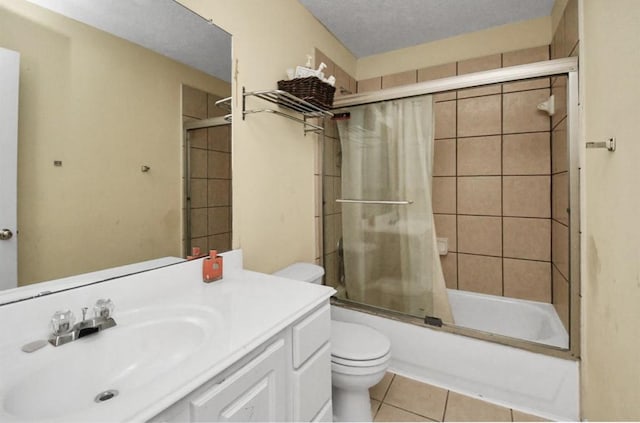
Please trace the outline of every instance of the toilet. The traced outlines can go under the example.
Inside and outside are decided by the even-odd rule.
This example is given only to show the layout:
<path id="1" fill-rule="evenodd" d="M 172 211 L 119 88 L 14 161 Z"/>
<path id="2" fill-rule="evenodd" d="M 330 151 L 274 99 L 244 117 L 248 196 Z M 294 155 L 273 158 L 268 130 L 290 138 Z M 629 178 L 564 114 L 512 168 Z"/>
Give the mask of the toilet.
<path id="1" fill-rule="evenodd" d="M 332 380 L 332 397 L 334 421 L 372 421 L 369 393 L 368 389 L 378 383 L 384 376 L 391 356 L 389 339 L 381 333 L 367 326 L 339 321 L 331 320 L 331 358 Z M 274 273 L 273 275 L 285 278 L 320 284 L 325 270 L 318 265 L 307 263 L 296 263 Z"/>

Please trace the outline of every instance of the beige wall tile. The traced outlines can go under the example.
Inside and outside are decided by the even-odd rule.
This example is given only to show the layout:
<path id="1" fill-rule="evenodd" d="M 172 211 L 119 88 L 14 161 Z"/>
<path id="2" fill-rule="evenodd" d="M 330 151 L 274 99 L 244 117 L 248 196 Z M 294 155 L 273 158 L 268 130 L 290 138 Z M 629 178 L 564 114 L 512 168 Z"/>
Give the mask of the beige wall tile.
<path id="1" fill-rule="evenodd" d="M 458 137 L 493 135 L 501 134 L 501 100 L 500 95 L 492 95 L 494 96 L 479 97 L 461 100 L 457 101 L 458 111 Z"/>
<path id="2" fill-rule="evenodd" d="M 511 421 L 511 413 L 510 409 L 491 404 L 478 399 L 473 398 L 462 395 L 455 392 L 450 392 L 449 395 L 444 422 L 461 421 L 473 421 L 477 422 L 486 421 Z"/>
<path id="3" fill-rule="evenodd" d="M 409 71 L 401 72 L 393 74 L 387 75 L 382 76 L 382 88 L 384 89 L 411 84 L 415 84 L 417 81 L 417 70 L 411 70 Z"/>
<path id="4" fill-rule="evenodd" d="M 504 93 L 521 91 L 537 89 L 548 88 L 550 87 L 550 78 L 547 77 L 543 78 L 539 78 L 503 84 L 503 91 Z"/>
<path id="5" fill-rule="evenodd" d="M 231 179 L 231 158 L 229 153 L 224 153 L 213 151 L 208 151 L 208 178 L 214 178 Z"/>
<path id="6" fill-rule="evenodd" d="M 450 289 L 458 289 L 457 272 L 457 253 L 450 252 L 444 256 L 440 256 L 441 264 L 445 280 L 446 287 Z"/>
<path id="7" fill-rule="evenodd" d="M 334 184 L 335 178 L 330 176 L 323 176 L 323 212 L 325 216 L 330 215 L 335 213 L 335 204 L 334 191 Z"/>
<path id="8" fill-rule="evenodd" d="M 456 178 L 452 177 L 433 177 L 432 184 L 433 194 L 432 192 L 433 213 L 456 214 Z"/>
<path id="9" fill-rule="evenodd" d="M 209 236 L 208 239 L 209 249 L 213 249 L 218 251 L 219 253 L 224 252 L 231 250 L 231 232 L 219 234 Z"/>
<path id="10" fill-rule="evenodd" d="M 192 147 L 203 149 L 208 149 L 207 142 L 207 129 L 197 129 L 188 131 L 189 144 Z"/>
<path id="11" fill-rule="evenodd" d="M 553 304 L 556 311 L 566 330 L 568 331 L 570 319 L 569 312 L 569 299 L 570 287 L 569 283 L 562 275 L 555 266 L 552 266 L 553 290 Z"/>
<path id="12" fill-rule="evenodd" d="M 327 66 L 323 71 L 326 77 L 333 75 L 335 76 L 335 65 L 333 61 L 328 56 L 318 49 L 316 47 L 315 52 L 315 68 L 317 69 L 321 63 L 325 63 Z"/>
<path id="13" fill-rule="evenodd" d="M 314 217 L 315 241 L 315 252 L 316 262 L 318 263 L 320 262 L 320 258 L 323 254 L 323 231 L 322 218 L 323 217 L 319 216 Z"/>
<path id="14" fill-rule="evenodd" d="M 567 54 L 566 49 L 565 33 L 566 21 L 564 13 L 560 20 L 552 39 L 552 42 L 550 48 L 551 59 L 554 59 L 566 57 Z"/>
<path id="15" fill-rule="evenodd" d="M 569 183 L 568 172 L 552 175 L 552 218 L 568 226 L 569 222 L 569 215 L 567 211 L 569 204 Z"/>
<path id="16" fill-rule="evenodd" d="M 457 172 L 459 176 L 496 175 L 501 175 L 501 136 L 490 136 L 488 137 L 478 137 L 462 138 L 458 139 L 458 145 L 457 152 L 458 156 L 457 165 Z"/>
<path id="17" fill-rule="evenodd" d="M 191 162 L 190 165 L 190 173 L 192 178 L 207 178 L 207 162 L 208 152 L 202 149 L 192 148 L 190 158 Z"/>
<path id="18" fill-rule="evenodd" d="M 546 218 L 551 216 L 550 191 L 551 193 L 550 180 L 550 176 L 503 176 L 503 189 L 504 207 L 503 212 L 505 216 L 536 217 Z"/>
<path id="19" fill-rule="evenodd" d="M 518 175 L 549 174 L 551 161 L 550 150 L 550 134 L 546 132 L 534 133 L 505 135 L 503 138 L 503 171 L 505 175 Z"/>
<path id="20" fill-rule="evenodd" d="M 329 119 L 325 119 L 324 126 L 325 130 L 324 135 L 325 137 L 337 139 L 339 138 L 338 134 L 337 123 L 335 120 Z"/>
<path id="21" fill-rule="evenodd" d="M 443 92 L 435 94 L 433 96 L 434 101 L 437 102 L 453 100 L 455 100 L 457 97 L 456 91 L 446 91 L 448 92 Z"/>
<path id="22" fill-rule="evenodd" d="M 554 95 L 555 113 L 552 117 L 552 127 L 555 128 L 558 123 L 564 119 L 567 115 L 567 92 L 566 94 L 567 86 L 567 76 L 561 76 L 554 79 L 551 92 Z"/>
<path id="23" fill-rule="evenodd" d="M 456 136 L 456 101 L 448 101 L 444 102 L 439 102 L 434 105 L 435 115 L 435 132 L 434 139 L 455 138 Z"/>
<path id="24" fill-rule="evenodd" d="M 222 126 L 219 126 L 207 129 L 208 135 L 208 148 L 212 150 L 230 153 L 231 151 L 231 132 L 230 125 L 226 125 Z"/>
<path id="25" fill-rule="evenodd" d="M 548 261 L 551 259 L 551 228 L 550 219 L 540 219 L 510 218 L 504 217 L 504 257 Z"/>
<path id="26" fill-rule="evenodd" d="M 565 45 L 566 47 L 565 52 L 567 56 L 571 54 L 578 42 L 579 37 L 578 22 L 578 0 L 569 0 L 565 8 L 564 14 L 565 20 Z"/>
<path id="27" fill-rule="evenodd" d="M 502 296 L 502 259 L 498 257 L 491 257 L 478 255 L 458 254 L 458 289 L 462 290 L 494 295 Z"/>
<path id="28" fill-rule="evenodd" d="M 325 277 L 325 284 L 334 288 L 338 286 L 338 276 L 337 255 L 335 252 L 324 255 Z"/>
<path id="29" fill-rule="evenodd" d="M 433 176 L 456 176 L 456 139 L 442 139 L 434 141 L 434 153 L 433 172 Z"/>
<path id="30" fill-rule="evenodd" d="M 207 235 L 207 208 L 196 208 L 191 210 L 191 237 L 193 238 L 202 237 Z"/>
<path id="31" fill-rule="evenodd" d="M 479 87 L 469 88 L 458 90 L 457 95 L 458 99 L 498 94 L 502 93 L 502 88 L 501 84 L 492 84 L 488 85 Z"/>
<path id="32" fill-rule="evenodd" d="M 384 398 L 394 377 L 394 374 L 390 372 L 386 372 L 384 376 L 381 381 L 374 386 L 369 389 L 370 398 L 380 401 L 383 401 Z"/>
<path id="33" fill-rule="evenodd" d="M 560 223 L 553 221 L 552 226 L 552 239 L 553 263 L 567 280 L 569 279 L 569 235 L 568 228 Z"/>
<path id="34" fill-rule="evenodd" d="M 333 138 L 325 139 L 323 151 L 323 156 L 324 176 L 336 176 L 336 160 L 335 162 L 336 155 L 335 150 L 336 142 L 335 143 Z"/>
<path id="35" fill-rule="evenodd" d="M 182 88 L 182 104 L 183 108 L 182 115 L 200 119 L 204 119 L 207 118 L 207 93 L 198 89 L 183 85 Z"/>
<path id="36" fill-rule="evenodd" d="M 456 215 L 452 214 L 434 214 L 434 218 L 436 231 L 436 236 L 441 237 L 448 238 L 448 247 L 449 251 L 457 251 L 457 245 L 456 240 L 457 236 L 456 221 Z"/>
<path id="37" fill-rule="evenodd" d="M 501 54 L 495 54 L 493 55 L 485 56 L 477 58 L 460 61 L 458 63 L 458 75 L 494 69 L 501 68 L 502 62 Z"/>
<path id="38" fill-rule="evenodd" d="M 419 382 L 402 376 L 396 375 L 393 380 L 384 401 L 387 404 L 407 410 L 417 414 L 437 420 L 443 419 L 445 404 L 447 396 L 447 390 Z"/>
<path id="39" fill-rule="evenodd" d="M 501 187 L 501 177 L 497 176 L 479 176 L 475 177 L 458 177 L 457 188 L 457 210 L 459 214 L 482 215 L 488 215 L 499 216 L 502 214 Z"/>
<path id="40" fill-rule="evenodd" d="M 216 106 L 216 102 L 222 99 L 222 97 L 208 93 L 207 94 L 207 117 L 209 118 L 223 116 L 229 113 L 228 111 L 220 107 Z"/>
<path id="41" fill-rule="evenodd" d="M 519 65 L 544 61 L 549 59 L 549 46 L 546 45 L 504 53 L 502 58 L 503 62 L 502 66 L 506 67 Z"/>
<path id="42" fill-rule="evenodd" d="M 542 131 L 550 131 L 550 119 L 547 113 L 537 109 L 538 104 L 549 99 L 550 93 L 549 89 L 541 89 L 539 90 L 525 91 L 513 93 L 508 93 L 503 95 L 503 129 L 504 133 L 518 133 Z"/>
<path id="43" fill-rule="evenodd" d="M 430 421 L 426 418 L 418 415 L 387 404 L 383 403 L 380 407 L 375 417 L 374 422 L 427 422 Z"/>
<path id="44" fill-rule="evenodd" d="M 213 179 L 207 180 L 208 198 L 208 206 L 212 207 L 219 206 L 231 206 L 231 180 Z"/>
<path id="45" fill-rule="evenodd" d="M 357 82 L 357 92 L 360 93 L 373 91 L 377 91 L 382 89 L 382 77 L 376 77 L 372 78 L 363 80 Z"/>
<path id="46" fill-rule="evenodd" d="M 193 238 L 192 236 L 191 244 L 192 248 L 200 248 L 201 252 L 207 252 L 209 249 L 208 237 L 204 236 L 206 237 L 201 237 Z"/>
<path id="47" fill-rule="evenodd" d="M 191 207 L 196 208 L 207 207 L 207 179 L 198 179 L 192 178 L 190 182 L 191 184 Z"/>
<path id="48" fill-rule="evenodd" d="M 337 214 L 332 214 L 330 215 L 325 215 L 323 224 L 324 226 L 324 253 L 327 254 L 332 253 L 336 251 L 337 243 L 339 239 L 336 233 L 336 226 Z"/>
<path id="49" fill-rule="evenodd" d="M 504 277 L 504 296 L 514 298 L 551 303 L 551 263 L 525 260 L 509 259 L 505 258 L 503 263 Z"/>
<path id="50" fill-rule="evenodd" d="M 214 235 L 229 232 L 231 231 L 231 211 L 230 207 L 212 207 L 208 209 L 208 231 L 207 235 Z"/>
<path id="51" fill-rule="evenodd" d="M 552 166 L 552 173 L 556 173 L 566 171 L 568 171 L 568 145 L 566 125 L 566 119 L 564 119 L 556 126 L 552 132 L 552 158 L 551 162 Z"/>
<path id="52" fill-rule="evenodd" d="M 457 68 L 456 61 L 451 63 L 443 64 L 420 69 L 417 72 L 417 82 L 423 82 L 447 77 L 456 76 Z"/>
<path id="53" fill-rule="evenodd" d="M 340 97 L 344 95 L 354 94 L 354 91 L 351 91 L 351 77 L 349 74 L 336 64 L 335 67 L 335 75 L 336 81 L 335 86 L 336 90 L 334 96 L 335 97 Z"/>
<path id="54" fill-rule="evenodd" d="M 498 217 L 464 216 L 460 215 L 458 218 L 458 252 L 496 256 L 502 255 L 502 218 Z"/>

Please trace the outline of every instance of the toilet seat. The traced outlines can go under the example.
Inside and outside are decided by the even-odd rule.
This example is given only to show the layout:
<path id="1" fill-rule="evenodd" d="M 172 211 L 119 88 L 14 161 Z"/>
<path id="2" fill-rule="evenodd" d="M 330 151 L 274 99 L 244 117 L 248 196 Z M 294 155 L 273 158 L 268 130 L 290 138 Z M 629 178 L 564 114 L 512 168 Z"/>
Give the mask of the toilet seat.
<path id="1" fill-rule="evenodd" d="M 331 362 L 342 366 L 355 367 L 374 367 L 386 363 L 390 357 L 390 342 L 388 338 L 377 331 L 364 325 L 349 323 L 338 321 L 331 321 Z"/>

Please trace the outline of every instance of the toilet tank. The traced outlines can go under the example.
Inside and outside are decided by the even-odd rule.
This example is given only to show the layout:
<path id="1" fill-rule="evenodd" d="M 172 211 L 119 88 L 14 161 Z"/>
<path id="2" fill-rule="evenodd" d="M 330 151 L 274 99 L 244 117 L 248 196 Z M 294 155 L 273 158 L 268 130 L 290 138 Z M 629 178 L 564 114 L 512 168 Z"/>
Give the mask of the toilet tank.
<path id="1" fill-rule="evenodd" d="M 273 275 L 290 279 L 318 284 L 322 284 L 322 277 L 324 274 L 324 268 L 315 264 L 298 262 L 273 273 Z"/>

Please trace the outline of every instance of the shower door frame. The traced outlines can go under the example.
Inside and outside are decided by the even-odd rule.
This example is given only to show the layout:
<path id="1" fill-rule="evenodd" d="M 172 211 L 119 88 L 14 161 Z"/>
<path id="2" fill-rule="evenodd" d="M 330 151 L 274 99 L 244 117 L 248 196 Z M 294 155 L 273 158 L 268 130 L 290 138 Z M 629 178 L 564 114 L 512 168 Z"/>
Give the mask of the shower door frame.
<path id="1" fill-rule="evenodd" d="M 574 57 L 563 58 L 450 77 L 372 92 L 344 96 L 334 101 L 333 112 L 339 112 L 343 108 L 371 103 L 425 95 L 498 83 L 512 82 L 534 78 L 560 76 L 566 75 L 568 79 L 566 90 L 567 112 L 567 145 L 569 173 L 569 275 L 570 286 L 569 301 L 569 348 L 561 348 L 553 346 L 446 324 L 441 327 L 427 326 L 422 319 L 414 317 L 398 312 L 390 311 L 341 299 L 334 299 L 334 304 L 426 327 L 507 345 L 535 352 L 563 358 L 580 359 L 580 336 L 581 230 L 580 216 L 582 208 L 580 191 L 583 163 L 582 151 L 579 147 L 579 102 L 578 79 L 578 59 Z"/>

